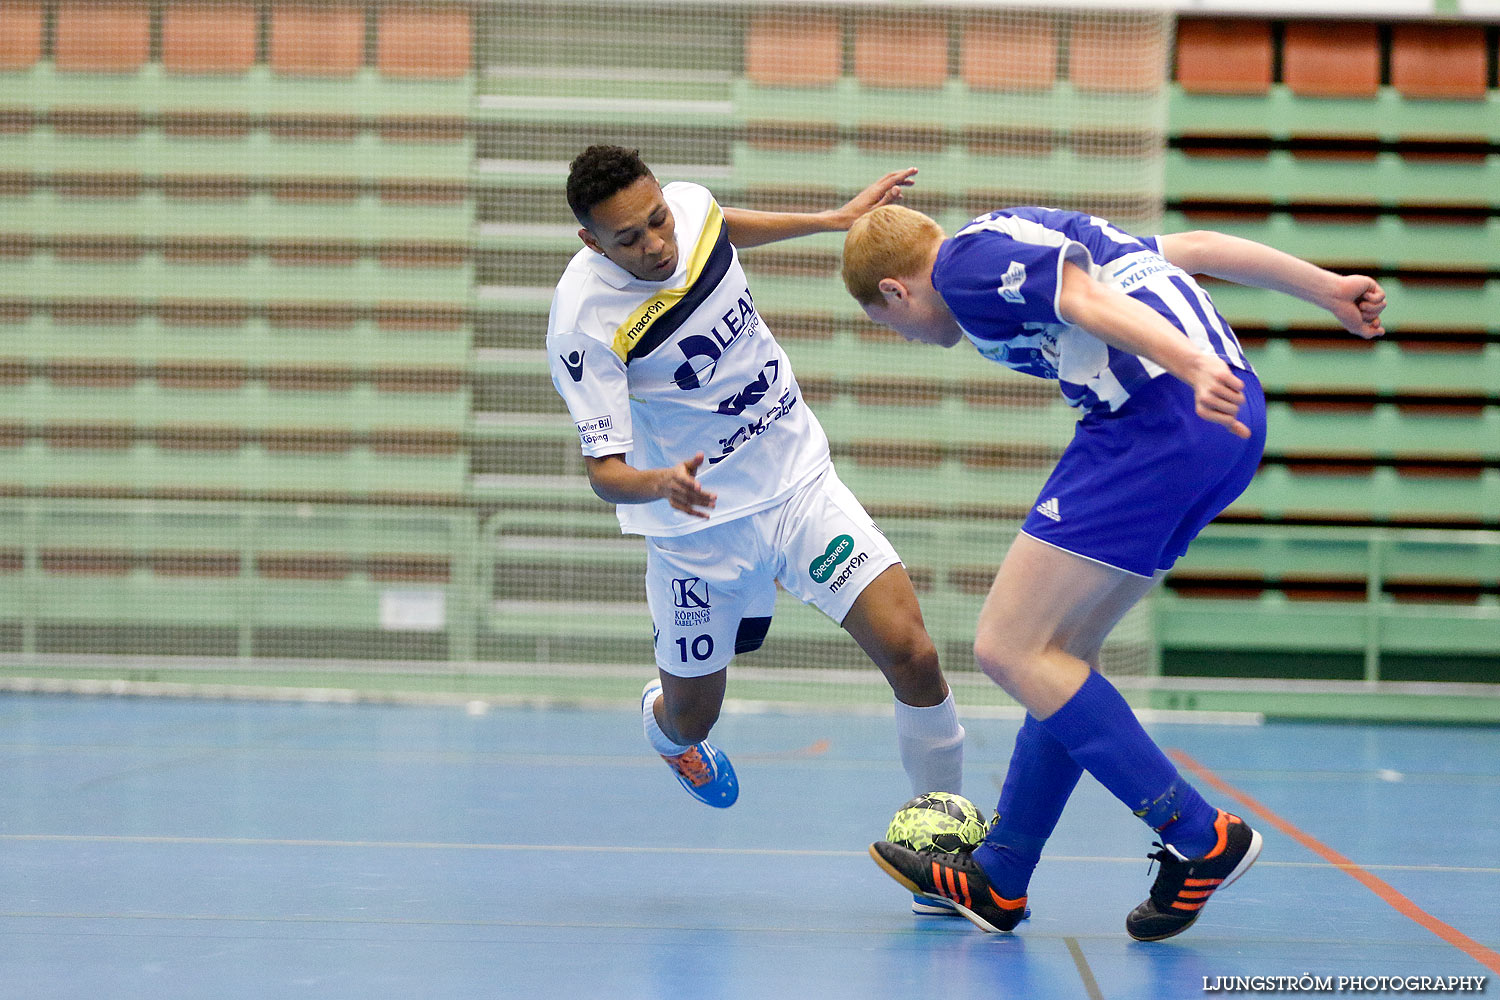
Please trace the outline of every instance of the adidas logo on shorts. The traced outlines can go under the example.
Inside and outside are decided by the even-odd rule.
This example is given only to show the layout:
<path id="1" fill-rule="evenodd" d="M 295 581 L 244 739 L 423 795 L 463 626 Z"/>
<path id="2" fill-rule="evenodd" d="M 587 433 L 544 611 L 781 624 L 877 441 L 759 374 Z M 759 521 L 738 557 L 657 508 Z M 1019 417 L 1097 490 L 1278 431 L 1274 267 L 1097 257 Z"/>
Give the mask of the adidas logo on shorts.
<path id="1" fill-rule="evenodd" d="M 1057 498 L 1053 497 L 1048 499 L 1037 505 L 1036 510 L 1044 516 L 1054 521 L 1060 521 L 1061 516 Z"/>

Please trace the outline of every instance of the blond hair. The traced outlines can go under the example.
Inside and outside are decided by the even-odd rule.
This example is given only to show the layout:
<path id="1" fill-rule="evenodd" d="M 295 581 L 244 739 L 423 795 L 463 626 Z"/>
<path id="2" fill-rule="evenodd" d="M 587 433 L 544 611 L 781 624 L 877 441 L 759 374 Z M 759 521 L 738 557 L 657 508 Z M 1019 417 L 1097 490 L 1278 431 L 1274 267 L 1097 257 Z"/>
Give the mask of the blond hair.
<path id="1" fill-rule="evenodd" d="M 847 233 L 844 245 L 842 275 L 847 290 L 862 305 L 874 305 L 882 300 L 878 282 L 885 278 L 917 278 L 928 264 L 933 246 L 944 238 L 944 232 L 934 220 L 924 214 L 899 205 L 887 205 L 875 209 L 856 220 Z"/>

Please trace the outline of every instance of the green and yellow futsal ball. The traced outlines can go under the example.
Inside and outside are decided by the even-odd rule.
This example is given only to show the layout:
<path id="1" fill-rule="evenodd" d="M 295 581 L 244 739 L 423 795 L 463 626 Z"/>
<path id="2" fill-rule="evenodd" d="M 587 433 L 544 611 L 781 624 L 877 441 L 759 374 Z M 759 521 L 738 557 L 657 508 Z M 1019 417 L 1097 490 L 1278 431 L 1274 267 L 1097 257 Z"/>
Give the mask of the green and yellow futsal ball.
<path id="1" fill-rule="evenodd" d="M 926 792 L 908 801 L 893 816 L 885 838 L 889 842 L 917 851 L 932 850 L 948 853 L 974 847 L 982 840 L 986 832 L 984 815 L 972 802 L 960 795 L 946 792 Z"/>

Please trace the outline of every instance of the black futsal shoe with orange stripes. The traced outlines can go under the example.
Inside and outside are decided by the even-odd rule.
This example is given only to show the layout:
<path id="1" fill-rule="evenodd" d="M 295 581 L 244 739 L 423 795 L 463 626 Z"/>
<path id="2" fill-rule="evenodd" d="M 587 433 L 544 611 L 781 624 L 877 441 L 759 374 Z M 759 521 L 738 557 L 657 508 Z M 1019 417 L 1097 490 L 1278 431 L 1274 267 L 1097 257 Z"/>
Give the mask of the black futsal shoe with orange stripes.
<path id="1" fill-rule="evenodd" d="M 993 890 L 985 873 L 972 858 L 971 850 L 949 853 L 926 851 L 918 852 L 883 840 L 870 845 L 869 852 L 876 863 L 890 876 L 914 894 L 934 900 L 947 900 L 961 914 L 983 930 L 990 932 L 1008 932 L 1015 928 L 1027 914 L 1025 896 L 1015 900 L 1005 899 Z"/>
<path id="2" fill-rule="evenodd" d="M 1232 883 L 1251 867 L 1262 849 L 1262 836 L 1236 816 L 1219 809 L 1215 827 L 1218 837 L 1215 848 L 1202 858 L 1187 859 L 1169 845 L 1155 844 L 1161 850 L 1149 856 L 1160 865 L 1156 879 L 1147 898 L 1126 917 L 1126 928 L 1131 937 L 1141 941 L 1159 941 L 1183 932 L 1194 923 L 1212 895 Z"/>

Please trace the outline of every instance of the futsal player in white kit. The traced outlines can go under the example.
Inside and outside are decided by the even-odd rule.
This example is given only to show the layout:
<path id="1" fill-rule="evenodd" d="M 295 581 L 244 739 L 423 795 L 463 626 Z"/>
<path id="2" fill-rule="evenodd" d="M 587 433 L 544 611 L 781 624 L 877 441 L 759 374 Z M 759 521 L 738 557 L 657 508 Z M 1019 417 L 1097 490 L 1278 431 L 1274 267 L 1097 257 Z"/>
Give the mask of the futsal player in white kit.
<path id="1" fill-rule="evenodd" d="M 910 582 L 898 555 L 833 469 L 826 434 L 804 400 L 788 359 L 756 307 L 735 250 L 820 231 L 841 231 L 866 211 L 899 198 L 915 170 L 889 173 L 838 210 L 814 214 L 759 212 L 720 207 L 706 187 L 682 181 L 661 186 L 634 150 L 593 145 L 572 162 L 567 191 L 583 243 L 556 287 L 546 341 L 552 378 L 576 424 L 590 482 L 599 497 L 615 505 L 623 531 L 646 536 L 646 595 L 654 626 L 658 675 L 643 690 L 642 715 L 647 738 L 693 796 L 714 807 L 732 806 L 739 786 L 727 755 L 707 740 L 724 698 L 727 666 L 735 654 L 759 648 L 771 623 L 777 584 L 842 625 L 880 668 L 894 691 L 898 745 L 913 791 L 960 791 L 964 733 Z M 915 899 L 916 912 L 953 912 L 944 902 Z"/>
<path id="2" fill-rule="evenodd" d="M 844 284 L 871 319 L 917 341 L 950 347 L 966 340 L 983 356 L 1021 372 L 1057 381 L 1066 400 L 1082 412 L 1075 433 L 1005 557 L 979 615 L 974 649 L 977 665 L 1028 710 L 1015 745 L 991 830 L 976 849 L 952 854 L 917 853 L 883 841 L 870 846 L 876 864 L 914 893 L 952 900 L 964 916 L 987 931 L 1011 931 L 1024 916 L 1031 873 L 1083 769 L 1088 771 L 1159 834 L 1159 872 L 1148 898 L 1126 916 L 1127 933 L 1140 940 L 1160 940 L 1188 929 L 1212 895 L 1247 871 L 1261 849 L 1261 836 L 1239 818 L 1208 804 L 1147 735 L 1116 688 L 1099 671 L 1099 650 L 1112 627 L 1175 563 L 1198 532 L 1245 489 L 1259 464 L 1265 437 L 1264 394 L 1232 330 L 1192 275 L 1202 274 L 1291 294 L 1325 308 L 1349 331 L 1366 339 L 1380 335 L 1385 293 L 1370 277 L 1338 275 L 1261 244 L 1209 231 L 1140 238 L 1088 214 L 1031 207 L 1000 210 L 973 220 L 948 239 L 933 219 L 900 206 L 885 206 L 856 220 L 845 239 Z"/>

